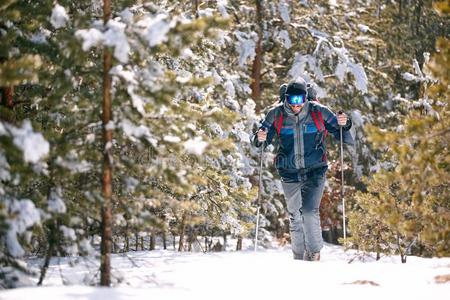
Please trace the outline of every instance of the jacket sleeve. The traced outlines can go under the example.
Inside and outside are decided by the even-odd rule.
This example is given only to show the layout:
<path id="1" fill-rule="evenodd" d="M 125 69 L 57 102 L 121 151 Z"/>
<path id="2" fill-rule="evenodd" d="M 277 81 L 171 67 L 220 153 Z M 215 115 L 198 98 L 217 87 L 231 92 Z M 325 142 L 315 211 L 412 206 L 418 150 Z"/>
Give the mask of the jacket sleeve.
<path id="1" fill-rule="evenodd" d="M 260 129 L 264 129 L 268 132 L 266 141 L 264 143 L 265 147 L 271 144 L 274 136 L 276 133 L 274 123 L 276 112 L 276 108 L 269 111 L 264 119 L 260 121 L 260 126 L 257 131 L 253 134 L 252 139 L 252 144 L 257 147 L 261 147 L 262 143 L 258 141 L 257 137 L 257 133 Z"/>
<path id="2" fill-rule="evenodd" d="M 317 108 L 322 114 L 326 129 L 336 138 L 334 139 L 340 140 L 340 127 L 337 122 L 337 117 L 335 113 L 330 109 L 326 106 L 318 104 Z M 343 126 L 343 143 L 350 145 L 354 145 L 355 141 L 353 137 L 350 132 L 352 125 L 352 120 L 348 116 L 347 122 L 345 126 Z"/>

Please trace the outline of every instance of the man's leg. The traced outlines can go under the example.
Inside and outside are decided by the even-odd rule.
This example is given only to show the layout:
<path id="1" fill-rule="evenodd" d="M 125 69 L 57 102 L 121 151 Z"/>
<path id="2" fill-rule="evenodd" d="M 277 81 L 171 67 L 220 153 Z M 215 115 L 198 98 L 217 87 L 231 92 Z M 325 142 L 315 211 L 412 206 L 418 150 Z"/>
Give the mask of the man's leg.
<path id="1" fill-rule="evenodd" d="M 323 246 L 323 242 L 320 221 L 320 215 L 319 210 L 321 199 L 323 195 L 325 179 L 325 175 L 318 174 L 307 178 L 302 187 L 302 191 L 303 205 L 302 209 L 304 233 L 305 235 L 305 249 L 307 253 L 306 259 L 311 260 L 319 260 L 320 256 L 319 253 Z"/>
<path id="2" fill-rule="evenodd" d="M 292 251 L 293 251 L 294 259 L 303 259 L 304 255 L 305 245 L 303 229 L 303 221 L 302 216 L 300 210 L 302 205 L 301 184 L 298 182 L 286 183 L 288 182 L 283 182 L 282 184 L 286 201 L 288 213 L 289 213 L 289 223 L 291 239 Z"/>

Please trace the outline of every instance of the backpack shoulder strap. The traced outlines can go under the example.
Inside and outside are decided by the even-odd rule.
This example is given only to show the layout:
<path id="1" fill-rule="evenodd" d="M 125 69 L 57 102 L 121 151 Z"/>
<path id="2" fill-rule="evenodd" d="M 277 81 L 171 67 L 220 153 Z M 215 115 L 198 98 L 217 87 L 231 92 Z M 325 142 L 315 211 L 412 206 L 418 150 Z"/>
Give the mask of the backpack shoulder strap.
<path id="1" fill-rule="evenodd" d="M 315 124 L 317 129 L 319 132 L 324 131 L 325 135 L 328 133 L 327 129 L 326 129 L 321 111 L 314 105 L 313 105 L 311 109 L 311 116 Z"/>
<path id="2" fill-rule="evenodd" d="M 274 123 L 273 123 L 277 133 L 278 137 L 280 137 L 280 134 L 283 122 L 283 109 L 279 110 L 274 119 Z"/>

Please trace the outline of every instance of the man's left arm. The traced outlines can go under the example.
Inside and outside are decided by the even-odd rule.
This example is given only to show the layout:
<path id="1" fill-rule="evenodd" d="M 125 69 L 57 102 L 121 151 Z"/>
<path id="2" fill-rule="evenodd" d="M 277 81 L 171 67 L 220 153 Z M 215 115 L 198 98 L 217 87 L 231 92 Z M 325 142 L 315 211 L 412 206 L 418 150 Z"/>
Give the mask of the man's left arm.
<path id="1" fill-rule="evenodd" d="M 328 131 L 338 140 L 340 140 L 340 124 L 344 124 L 342 127 L 343 137 L 343 141 L 345 144 L 354 145 L 355 142 L 353 137 L 350 132 L 352 125 L 352 120 L 344 113 L 340 114 L 336 114 L 327 107 L 322 105 L 317 108 L 321 111 L 325 126 Z"/>

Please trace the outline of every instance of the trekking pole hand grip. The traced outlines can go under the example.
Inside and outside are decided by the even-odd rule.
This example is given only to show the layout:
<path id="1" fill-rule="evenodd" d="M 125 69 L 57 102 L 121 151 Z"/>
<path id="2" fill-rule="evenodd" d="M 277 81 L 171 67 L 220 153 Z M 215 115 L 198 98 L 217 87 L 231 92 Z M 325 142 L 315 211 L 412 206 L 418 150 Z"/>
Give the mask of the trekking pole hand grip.
<path id="1" fill-rule="evenodd" d="M 337 114 L 340 115 L 344 114 L 345 113 L 341 110 L 339 110 Z M 339 127 L 342 127 L 346 125 L 342 125 L 338 124 Z"/>

